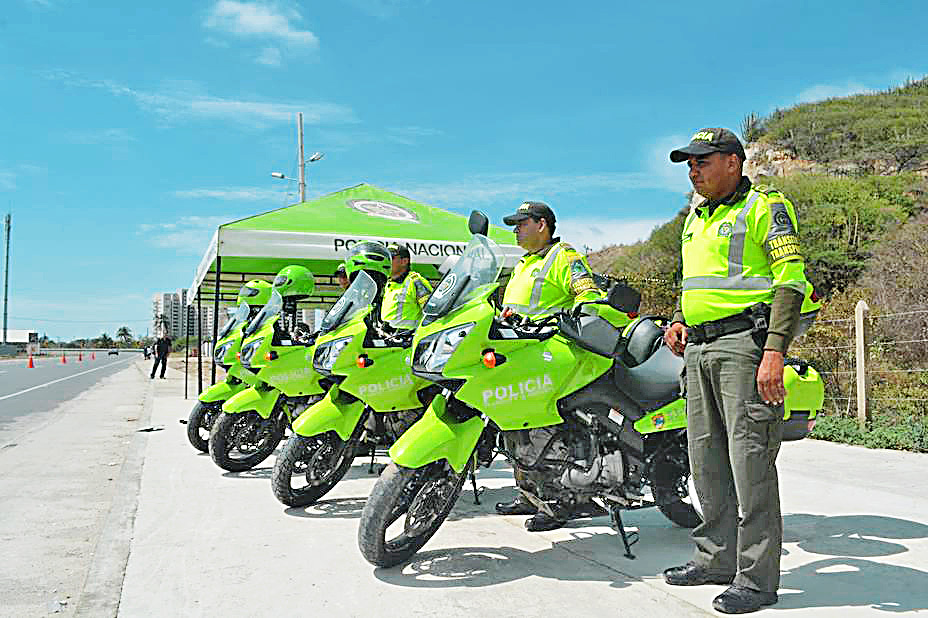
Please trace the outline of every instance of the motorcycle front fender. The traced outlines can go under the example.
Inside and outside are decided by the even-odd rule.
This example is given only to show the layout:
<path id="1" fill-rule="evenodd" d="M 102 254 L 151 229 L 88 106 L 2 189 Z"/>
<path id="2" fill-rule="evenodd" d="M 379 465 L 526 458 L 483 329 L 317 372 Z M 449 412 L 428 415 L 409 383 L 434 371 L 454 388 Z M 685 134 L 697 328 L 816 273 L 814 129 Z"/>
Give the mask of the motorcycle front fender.
<path id="1" fill-rule="evenodd" d="M 317 435 L 334 430 L 342 440 L 348 440 L 354 431 L 364 411 L 365 405 L 363 401 L 357 399 L 351 402 L 342 394 L 337 385 L 331 387 L 324 398 L 314 404 L 303 412 L 294 422 L 292 428 L 295 434 L 307 437 Z"/>
<path id="2" fill-rule="evenodd" d="M 271 389 L 267 391 L 263 392 L 254 387 L 249 387 L 227 400 L 222 407 L 223 412 L 230 413 L 240 413 L 254 410 L 263 418 L 269 418 L 280 395 L 280 391 L 276 389 Z"/>
<path id="3" fill-rule="evenodd" d="M 394 444 L 389 451 L 390 458 L 398 465 L 409 468 L 420 468 L 432 462 L 445 459 L 458 474 L 464 470 L 485 427 L 483 419 L 478 415 L 463 422 L 455 421 L 446 411 L 447 400 L 443 395 L 437 395 L 421 419 L 409 428 Z"/>
<path id="4" fill-rule="evenodd" d="M 215 384 L 203 391 L 198 398 L 200 402 L 207 403 L 213 403 L 227 400 L 235 395 L 248 388 L 248 385 L 243 383 L 233 384 L 223 381 Z"/>

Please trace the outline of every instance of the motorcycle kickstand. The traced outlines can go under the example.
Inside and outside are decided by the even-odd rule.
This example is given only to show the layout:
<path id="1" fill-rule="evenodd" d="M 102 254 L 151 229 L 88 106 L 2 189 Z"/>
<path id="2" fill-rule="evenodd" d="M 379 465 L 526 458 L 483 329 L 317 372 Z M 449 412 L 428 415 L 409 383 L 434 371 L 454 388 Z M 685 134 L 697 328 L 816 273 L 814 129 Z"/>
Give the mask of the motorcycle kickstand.
<path id="1" fill-rule="evenodd" d="M 635 555 L 631 553 L 631 546 L 635 544 L 639 541 L 639 532 L 627 532 L 621 518 L 621 508 L 617 506 L 612 506 L 610 510 L 614 524 L 622 539 L 625 548 L 625 552 L 624 556 L 630 559 L 636 559 Z"/>
<path id="2" fill-rule="evenodd" d="M 474 505 L 480 505 L 479 495 L 486 489 L 484 488 L 478 490 L 476 482 L 475 472 L 472 469 L 469 474 L 470 480 L 472 484 L 474 496 Z"/>
<path id="3" fill-rule="evenodd" d="M 371 446 L 371 457 L 369 465 L 368 474 L 374 474 L 374 466 L 376 450 L 376 447 L 373 443 Z"/>

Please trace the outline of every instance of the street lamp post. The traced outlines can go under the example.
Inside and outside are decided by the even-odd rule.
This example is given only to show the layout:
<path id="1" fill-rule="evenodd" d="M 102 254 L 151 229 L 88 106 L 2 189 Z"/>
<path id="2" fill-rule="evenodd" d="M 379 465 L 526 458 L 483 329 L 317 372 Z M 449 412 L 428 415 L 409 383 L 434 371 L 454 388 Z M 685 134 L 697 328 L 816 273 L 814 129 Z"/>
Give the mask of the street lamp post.
<path id="1" fill-rule="evenodd" d="M 301 204 L 306 201 L 306 188 L 305 167 L 307 163 L 312 163 L 321 160 L 325 154 L 321 152 L 314 152 L 308 160 L 304 160 L 304 150 L 303 133 L 302 112 L 298 112 L 297 118 L 298 140 L 298 156 L 299 160 L 298 167 L 298 179 L 294 179 L 287 177 L 281 172 L 272 172 L 271 176 L 279 179 L 283 179 L 299 183 L 299 200 Z"/>

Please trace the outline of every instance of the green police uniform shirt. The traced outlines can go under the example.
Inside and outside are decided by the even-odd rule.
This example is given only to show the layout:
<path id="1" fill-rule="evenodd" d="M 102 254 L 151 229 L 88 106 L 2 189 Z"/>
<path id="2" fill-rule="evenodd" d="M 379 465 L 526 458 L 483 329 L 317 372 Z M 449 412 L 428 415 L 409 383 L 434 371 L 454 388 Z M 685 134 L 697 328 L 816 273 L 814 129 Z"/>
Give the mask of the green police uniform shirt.
<path id="1" fill-rule="evenodd" d="M 534 318 L 552 314 L 555 310 L 569 308 L 580 302 L 602 299 L 605 295 L 595 284 L 586 258 L 557 237 L 552 243 L 540 251 L 524 255 L 514 269 L 504 294 L 503 305 L 520 314 Z"/>
<path id="2" fill-rule="evenodd" d="M 414 271 L 409 271 L 397 281 L 390 279 L 385 286 L 383 300 L 381 306 L 381 320 L 396 329 L 412 329 L 416 327 L 422 316 L 422 308 L 432 291 L 430 284 L 423 276 Z"/>
<path id="3" fill-rule="evenodd" d="M 682 232 L 683 286 L 681 306 L 686 323 L 692 326 L 734 315 L 759 302 L 770 304 L 778 287 L 784 286 L 805 294 L 807 285 L 798 237 L 798 222 L 794 207 L 787 198 L 775 190 L 754 185 L 744 176 L 733 198 L 713 206 L 706 201 L 688 215 Z"/>

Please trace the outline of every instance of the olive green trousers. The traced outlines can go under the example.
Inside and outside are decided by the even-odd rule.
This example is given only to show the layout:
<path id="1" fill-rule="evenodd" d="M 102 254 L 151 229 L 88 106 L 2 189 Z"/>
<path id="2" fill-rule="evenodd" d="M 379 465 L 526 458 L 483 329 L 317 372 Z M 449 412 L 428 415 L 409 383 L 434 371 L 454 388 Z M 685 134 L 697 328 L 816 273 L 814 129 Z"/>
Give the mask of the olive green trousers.
<path id="1" fill-rule="evenodd" d="M 774 592 L 778 589 L 782 534 L 782 523 L 777 474 L 775 463 L 782 437 L 783 407 L 765 404 L 757 393 L 756 376 L 763 351 L 748 330 L 701 344 L 687 344 L 685 354 L 689 457 L 697 493 L 705 520 L 693 532 L 696 548 L 694 562 L 715 574 L 735 576 L 734 584 L 765 592 Z"/>

